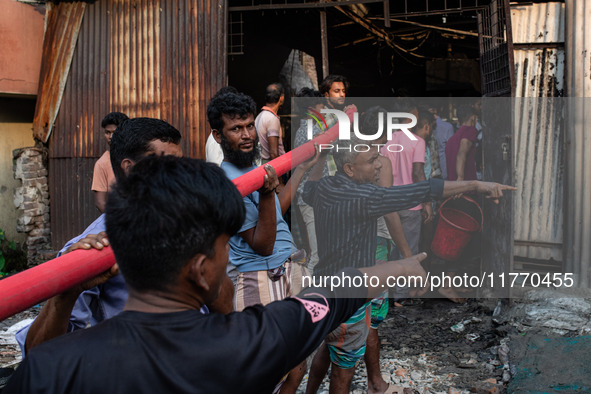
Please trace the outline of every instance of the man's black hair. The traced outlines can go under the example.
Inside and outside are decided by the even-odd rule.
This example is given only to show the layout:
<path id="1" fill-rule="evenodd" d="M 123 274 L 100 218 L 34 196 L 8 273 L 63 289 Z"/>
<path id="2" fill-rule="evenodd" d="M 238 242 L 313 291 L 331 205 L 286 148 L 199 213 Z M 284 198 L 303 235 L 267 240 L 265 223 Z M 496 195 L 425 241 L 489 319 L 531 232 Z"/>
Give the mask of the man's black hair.
<path id="1" fill-rule="evenodd" d="M 349 87 L 349 83 L 346 77 L 339 75 L 334 74 L 330 74 L 322 81 L 319 87 L 319 90 L 321 93 L 323 95 L 329 91 L 331 87 L 334 82 L 340 82 L 344 84 L 345 90 L 348 94 Z"/>
<path id="2" fill-rule="evenodd" d="M 323 96 L 320 92 L 308 87 L 303 87 L 296 93 L 296 97 L 307 97 L 314 98 L 312 97 L 320 98 Z M 318 100 L 319 103 L 323 100 Z"/>
<path id="3" fill-rule="evenodd" d="M 251 97 L 241 93 L 235 93 L 231 91 L 228 91 L 223 93 L 214 95 L 207 108 L 207 113 L 208 119 L 211 129 L 220 131 L 221 133 L 224 124 L 222 118 L 223 114 L 232 117 L 238 116 L 240 118 L 244 118 L 252 113 L 253 117 L 256 113 L 256 104 Z"/>
<path id="4" fill-rule="evenodd" d="M 214 96 L 215 97 L 222 94 L 227 93 L 231 93 L 238 94 L 239 92 L 235 87 L 231 86 L 224 86 L 217 91 Z"/>
<path id="5" fill-rule="evenodd" d="M 296 98 L 306 98 L 302 100 L 298 100 L 299 106 L 301 107 L 299 111 L 302 116 L 304 116 L 308 110 L 308 107 L 313 107 L 321 103 L 325 103 L 325 99 L 320 92 L 308 87 L 304 87 L 299 90 L 296 94 Z"/>
<path id="6" fill-rule="evenodd" d="M 123 113 L 119 112 L 112 112 L 108 114 L 102 119 L 101 126 L 103 128 L 108 127 L 106 126 L 113 124 L 111 125 L 119 126 L 119 124 L 125 120 L 129 119 L 127 115 Z"/>
<path id="7" fill-rule="evenodd" d="M 241 195 L 233 184 L 218 166 L 196 159 L 150 155 L 135 164 L 127 177 L 118 182 L 108 199 L 106 207 L 106 228 L 117 262 L 126 281 L 133 288 L 139 290 L 164 290 L 175 284 L 182 269 L 192 257 L 201 253 L 213 258 L 215 241 L 222 234 L 233 235 L 241 228 L 245 215 L 245 210 Z"/>
<path id="8" fill-rule="evenodd" d="M 273 83 L 269 85 L 268 85 L 266 89 L 265 96 L 265 103 L 268 104 L 274 104 L 278 103 L 282 95 L 284 95 L 284 89 L 282 84 L 280 83 Z"/>
<path id="9" fill-rule="evenodd" d="M 368 109 L 361 115 L 359 124 L 360 132 L 364 135 L 375 135 L 379 129 L 380 117 L 382 124 L 382 136 L 386 135 L 386 119 L 387 110 L 380 106 L 373 106 Z"/>
<path id="10" fill-rule="evenodd" d="M 118 183 L 125 175 L 121 167 L 121 163 L 126 158 L 136 162 L 149 152 L 150 148 L 150 143 L 155 140 L 176 144 L 180 144 L 181 136 L 180 132 L 171 125 L 162 120 L 150 118 L 134 118 L 123 121 L 117 128 L 112 138 L 110 148 L 110 158 L 116 180 Z"/>
<path id="11" fill-rule="evenodd" d="M 424 108 L 420 107 L 418 109 L 417 122 L 416 126 L 413 128 L 413 132 L 422 128 L 427 124 L 433 125 L 436 121 L 434 116 L 431 112 Z"/>
<path id="12" fill-rule="evenodd" d="M 471 105 L 465 104 L 461 106 L 460 107 L 457 112 L 458 118 L 460 125 L 461 125 L 467 121 L 473 116 L 478 114 L 477 113 L 476 111 Z"/>
<path id="13" fill-rule="evenodd" d="M 398 99 L 395 103 L 394 108 L 395 112 L 402 112 L 409 113 L 413 111 L 413 110 L 417 110 L 418 112 L 419 107 L 415 101 L 413 99 L 409 98 L 401 98 L 403 99 Z"/>

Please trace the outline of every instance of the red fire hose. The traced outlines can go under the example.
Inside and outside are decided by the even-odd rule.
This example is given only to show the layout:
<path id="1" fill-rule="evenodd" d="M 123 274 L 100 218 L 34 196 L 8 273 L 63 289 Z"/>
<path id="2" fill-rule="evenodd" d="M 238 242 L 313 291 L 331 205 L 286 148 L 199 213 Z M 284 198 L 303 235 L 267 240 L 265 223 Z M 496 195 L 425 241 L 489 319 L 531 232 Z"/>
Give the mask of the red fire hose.
<path id="1" fill-rule="evenodd" d="M 42 301 L 54 296 L 107 270 L 116 262 L 110 246 L 102 250 L 77 250 L 54 259 L 7 278 L 0 280 L 0 321 L 26 309 Z M 292 168 L 300 164 L 314 155 L 314 143 L 320 144 L 329 144 L 338 137 L 338 125 L 335 125 L 325 133 L 297 148 L 269 162 L 274 168 L 278 176 L 285 174 Z M 259 189 L 263 185 L 266 172 L 262 166 L 233 180 L 241 195 L 245 196 Z M 348 112 L 349 116 L 352 120 L 352 112 Z"/>

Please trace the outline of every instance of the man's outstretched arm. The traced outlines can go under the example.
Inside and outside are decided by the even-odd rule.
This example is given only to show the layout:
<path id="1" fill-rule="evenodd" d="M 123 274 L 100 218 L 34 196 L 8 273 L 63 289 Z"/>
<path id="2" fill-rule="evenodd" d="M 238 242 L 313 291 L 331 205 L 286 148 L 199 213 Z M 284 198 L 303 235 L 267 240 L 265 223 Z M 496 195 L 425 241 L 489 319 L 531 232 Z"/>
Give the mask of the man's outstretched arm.
<path id="1" fill-rule="evenodd" d="M 497 204 L 499 203 L 499 199 L 503 197 L 503 191 L 514 191 L 518 189 L 515 187 L 492 182 L 472 181 L 445 181 L 444 184 L 442 197 L 444 198 L 455 195 L 468 192 L 475 192 L 484 195 L 486 198 L 491 199 Z"/>
<path id="2" fill-rule="evenodd" d="M 421 253 L 405 259 L 387 262 L 369 267 L 359 268 L 360 272 L 370 277 L 378 278 L 379 282 L 375 282 L 377 286 L 373 287 L 369 286 L 368 289 L 367 302 L 378 296 L 388 287 L 388 279 L 392 277 L 397 277 L 401 276 L 408 277 L 421 277 L 425 288 L 419 289 L 417 295 L 424 294 L 427 288 L 426 276 L 426 272 L 420 263 L 427 257 L 427 253 Z"/>

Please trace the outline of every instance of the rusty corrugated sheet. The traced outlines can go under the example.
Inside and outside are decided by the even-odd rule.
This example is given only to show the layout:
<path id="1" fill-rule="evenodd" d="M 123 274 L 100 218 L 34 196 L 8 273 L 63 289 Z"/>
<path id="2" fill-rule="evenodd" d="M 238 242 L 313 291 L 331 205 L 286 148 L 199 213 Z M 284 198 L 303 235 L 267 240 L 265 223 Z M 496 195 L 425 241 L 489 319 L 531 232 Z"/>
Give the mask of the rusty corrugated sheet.
<path id="1" fill-rule="evenodd" d="M 100 126 L 103 115 L 113 111 L 125 112 L 131 117 L 146 116 L 164 119 L 179 129 L 183 136 L 183 151 L 186 156 L 204 157 L 205 144 L 209 131 L 206 115 L 206 107 L 210 97 L 226 83 L 225 29 L 226 5 L 223 0 L 139 0 L 132 2 L 121 0 L 101 0 L 87 6 L 55 126 L 50 143 L 50 166 L 56 167 L 53 174 L 66 174 L 71 168 L 69 162 L 62 160 L 70 158 L 89 159 L 94 163 L 107 147 Z M 52 211 L 52 230 L 55 247 L 84 229 L 98 214 L 93 203 L 71 212 L 64 210 L 60 215 Z M 79 196 L 79 201 L 92 201 L 91 186 L 60 181 L 58 176 L 50 187 L 51 196 Z M 92 166 L 80 166 L 81 178 L 92 177 Z M 67 202 L 52 200 L 52 210 L 62 204 L 67 208 Z"/>
<path id="2" fill-rule="evenodd" d="M 591 3 L 587 1 L 580 1 L 566 0 L 566 61 L 567 79 L 566 88 L 569 99 L 569 109 L 567 116 L 567 201 L 565 234 L 566 252 L 566 268 L 568 272 L 574 272 L 583 286 L 591 286 L 591 181 L 591 135 L 589 131 L 591 123 L 591 60 L 589 55 L 591 51 L 591 31 L 588 27 L 591 20 Z"/>
<path id="3" fill-rule="evenodd" d="M 47 2 L 46 9 L 46 27 L 44 36 L 42 62 L 40 74 L 38 95 L 33 124 L 33 131 L 34 137 L 46 143 L 53 128 L 55 119 L 59 110 L 63 92 L 77 39 L 86 4 L 82 2 L 60 3 L 56 5 Z"/>
<path id="4" fill-rule="evenodd" d="M 87 6 L 86 13 L 80 27 L 78 43 L 72 57 L 72 62 L 65 87 L 62 101 L 50 142 L 50 159 L 65 158 L 98 158 L 104 152 L 107 147 L 106 141 L 100 129 L 100 123 L 104 115 L 112 110 L 109 87 L 111 79 L 109 71 L 110 56 L 106 30 L 110 24 L 107 11 L 106 2 L 101 1 Z"/>
<path id="5" fill-rule="evenodd" d="M 52 240 L 53 247 L 58 250 L 70 239 L 77 235 L 95 219 L 99 216 L 100 212 L 94 207 L 94 198 L 90 191 L 93 167 L 96 160 L 92 158 L 59 158 L 52 160 L 49 169 L 49 184 L 51 196 L 50 205 Z"/>
<path id="6" fill-rule="evenodd" d="M 111 36 L 116 37 L 111 46 L 111 76 L 120 83 L 111 85 L 112 106 L 135 116 L 148 116 L 162 118 L 181 130 L 184 137 L 183 149 L 186 155 L 193 157 L 202 157 L 207 136 L 208 125 L 205 111 L 208 100 L 226 81 L 225 60 L 225 6 L 223 1 L 180 0 L 176 1 L 145 1 L 133 6 L 128 1 L 113 1 L 111 13 L 118 16 L 116 22 L 111 24 Z M 140 31 L 136 26 L 144 26 Z"/>
<path id="7" fill-rule="evenodd" d="M 514 151 L 515 155 L 515 184 L 518 188 L 514 201 L 515 213 L 514 246 L 515 262 L 519 266 L 519 258 L 547 261 L 557 269 L 563 263 L 563 205 L 564 151 L 564 122 L 558 101 L 552 97 L 562 96 L 564 89 L 564 3 L 539 3 L 525 6 L 513 6 L 511 10 L 512 19 L 516 84 Z"/>

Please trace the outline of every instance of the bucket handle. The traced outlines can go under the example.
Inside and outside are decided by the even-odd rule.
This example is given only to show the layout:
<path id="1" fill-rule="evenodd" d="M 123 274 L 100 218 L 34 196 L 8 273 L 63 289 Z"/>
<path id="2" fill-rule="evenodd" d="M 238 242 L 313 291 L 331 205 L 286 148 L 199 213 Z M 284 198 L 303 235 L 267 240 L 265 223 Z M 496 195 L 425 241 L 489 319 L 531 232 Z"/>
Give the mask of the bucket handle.
<path id="1" fill-rule="evenodd" d="M 469 202 L 475 204 L 478 209 L 480 213 L 481 217 L 481 219 L 479 223 L 479 228 L 477 232 L 483 231 L 482 230 L 484 217 L 483 219 L 483 212 L 480 206 L 476 201 L 469 197 L 462 194 L 461 198 L 462 198 Z M 454 196 L 450 196 L 442 203 L 438 210 L 439 213 L 441 218 L 443 218 L 442 214 L 441 216 L 441 211 L 447 202 L 454 198 L 452 197 Z M 454 223 L 449 223 L 455 227 L 456 227 Z"/>

